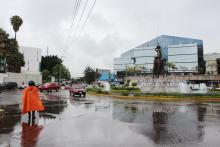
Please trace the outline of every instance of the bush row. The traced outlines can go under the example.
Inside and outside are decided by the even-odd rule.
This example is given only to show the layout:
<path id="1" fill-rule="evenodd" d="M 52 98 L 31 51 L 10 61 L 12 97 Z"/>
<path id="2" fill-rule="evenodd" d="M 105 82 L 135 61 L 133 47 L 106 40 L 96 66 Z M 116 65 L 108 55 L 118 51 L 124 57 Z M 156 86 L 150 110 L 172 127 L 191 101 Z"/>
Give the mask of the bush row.
<path id="1" fill-rule="evenodd" d="M 89 92 L 93 92 L 97 94 L 109 94 L 109 92 L 107 91 L 102 91 L 102 89 L 100 88 L 87 88 L 86 91 Z"/>
<path id="2" fill-rule="evenodd" d="M 132 92 L 136 93 L 137 92 L 142 92 L 139 90 L 131 90 L 133 91 L 127 90 L 111 90 L 112 93 L 117 93 L 128 92 Z"/>
<path id="3" fill-rule="evenodd" d="M 112 87 L 112 90 L 127 90 L 131 91 L 136 90 L 141 90 L 137 87 Z"/>
<path id="4" fill-rule="evenodd" d="M 86 91 L 89 92 L 95 92 L 99 90 L 99 88 L 86 88 Z M 100 88 L 100 90 L 101 90 L 101 89 Z"/>

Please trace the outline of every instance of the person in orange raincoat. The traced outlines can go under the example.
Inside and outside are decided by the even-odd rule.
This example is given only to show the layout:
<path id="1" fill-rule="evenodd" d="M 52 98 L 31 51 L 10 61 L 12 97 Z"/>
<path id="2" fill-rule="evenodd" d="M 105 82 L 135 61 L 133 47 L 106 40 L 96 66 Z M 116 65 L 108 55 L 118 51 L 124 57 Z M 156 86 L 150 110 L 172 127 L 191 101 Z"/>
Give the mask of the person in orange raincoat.
<path id="1" fill-rule="evenodd" d="M 38 88 L 35 85 L 34 81 L 29 81 L 28 86 L 24 89 L 23 94 L 22 102 L 23 102 L 22 114 L 24 114 L 28 113 L 28 121 L 29 125 L 32 119 L 32 124 L 35 120 L 35 111 L 43 111 L 45 109 L 43 105 L 41 100 L 40 99 L 39 92 Z"/>

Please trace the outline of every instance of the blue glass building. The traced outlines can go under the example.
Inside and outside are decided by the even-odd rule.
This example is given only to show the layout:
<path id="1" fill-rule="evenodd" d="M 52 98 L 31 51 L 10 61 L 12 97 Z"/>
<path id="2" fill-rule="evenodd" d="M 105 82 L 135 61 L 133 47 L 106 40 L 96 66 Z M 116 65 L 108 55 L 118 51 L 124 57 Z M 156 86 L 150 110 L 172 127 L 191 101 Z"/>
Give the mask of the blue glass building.
<path id="1" fill-rule="evenodd" d="M 203 58 L 203 41 L 198 39 L 186 38 L 182 37 L 170 36 L 166 35 L 162 35 L 160 36 L 134 48 L 129 50 L 121 55 L 119 58 L 115 58 L 114 61 L 114 72 L 120 71 L 124 71 L 127 67 L 141 65 L 145 67 L 147 73 L 152 73 L 153 63 L 154 57 L 156 56 L 155 47 L 159 44 L 161 47 L 162 58 L 169 62 L 169 53 L 172 54 L 170 57 L 178 66 L 180 66 L 184 65 L 184 67 L 190 65 L 190 70 L 186 70 L 191 72 L 193 68 L 193 69 L 198 71 L 199 73 L 199 70 L 203 71 L 205 66 L 205 64 Z M 186 59 L 187 57 L 187 62 L 188 64 L 174 60 L 174 58 L 178 59 Z M 174 55 L 174 48 L 178 48 L 181 52 L 182 53 L 175 53 Z M 186 49 L 186 46 L 191 47 Z M 170 52 L 168 52 L 169 47 L 170 48 Z M 171 47 L 173 51 L 172 53 L 171 51 Z M 179 47 L 174 47 L 174 46 L 178 46 Z M 194 67 L 192 67 L 192 63 L 193 65 Z"/>
<path id="2" fill-rule="evenodd" d="M 112 75 L 110 70 L 102 69 L 96 69 L 96 72 L 100 74 L 100 77 L 96 80 L 101 81 L 114 81 L 115 80 L 115 76 L 113 74 Z"/>

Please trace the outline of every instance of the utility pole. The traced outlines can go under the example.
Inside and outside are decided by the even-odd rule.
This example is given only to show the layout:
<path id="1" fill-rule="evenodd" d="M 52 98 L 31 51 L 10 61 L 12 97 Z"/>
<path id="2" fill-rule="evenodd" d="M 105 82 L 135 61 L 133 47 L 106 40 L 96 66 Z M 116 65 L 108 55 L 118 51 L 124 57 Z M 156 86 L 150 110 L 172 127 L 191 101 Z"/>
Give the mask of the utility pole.
<path id="1" fill-rule="evenodd" d="M 62 83 L 61 80 L 62 80 L 61 77 L 62 77 L 61 70 L 62 63 L 60 63 L 60 73 L 59 78 L 59 82 Z M 65 56 L 61 56 L 61 60 L 62 62 L 62 58 Z"/>
<path id="2" fill-rule="evenodd" d="M 61 56 L 60 70 L 59 80 L 60 84 L 62 84 L 61 81 L 61 70 L 62 62 L 62 58 L 65 56 Z M 60 104 L 62 103 L 60 103 L 62 95 L 62 91 L 61 89 L 59 100 L 59 113 L 60 115 L 60 106 L 61 108 Z M 61 119 L 59 115 L 59 120 Z"/>
<path id="3" fill-rule="evenodd" d="M 47 46 L 47 57 L 49 54 L 49 48 Z"/>

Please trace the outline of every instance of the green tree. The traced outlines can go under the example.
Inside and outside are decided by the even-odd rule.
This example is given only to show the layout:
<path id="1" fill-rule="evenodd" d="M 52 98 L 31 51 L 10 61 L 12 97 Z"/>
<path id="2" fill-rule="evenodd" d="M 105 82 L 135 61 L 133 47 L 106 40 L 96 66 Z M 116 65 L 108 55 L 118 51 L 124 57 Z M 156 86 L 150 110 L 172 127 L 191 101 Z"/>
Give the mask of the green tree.
<path id="1" fill-rule="evenodd" d="M 7 34 L 1 27 L 0 29 L 0 43 L 1 47 L 5 47 L 4 46 L 3 44 L 7 44 L 6 43 L 8 40 L 9 34 Z"/>
<path id="2" fill-rule="evenodd" d="M 17 41 L 13 39 L 8 39 L 6 46 L 7 49 L 6 58 L 7 67 L 9 72 L 14 72 L 19 73 L 21 68 L 21 67 L 25 65 L 24 57 L 22 53 L 20 53 L 18 48 L 19 48 Z"/>
<path id="3" fill-rule="evenodd" d="M 23 54 L 20 53 L 18 47 L 19 49 L 18 42 L 14 39 L 10 39 L 8 38 L 9 36 L 4 30 L 0 28 L 0 60 L 6 59 L 7 67 L 9 72 L 20 72 L 20 68 L 25 65 L 24 58 Z M 2 65 L 0 66 L 4 66 L 6 65 Z"/>
<path id="4" fill-rule="evenodd" d="M 71 83 L 74 84 L 80 83 L 84 82 L 84 77 L 81 77 L 77 78 L 74 79 L 74 78 L 71 79 Z"/>
<path id="5" fill-rule="evenodd" d="M 6 56 L 6 60 L 8 67 L 8 71 L 11 72 L 19 73 L 21 68 L 21 67 L 25 65 L 24 58 L 23 54 L 22 54 L 19 52 L 9 52 Z"/>
<path id="6" fill-rule="evenodd" d="M 45 69 L 49 71 L 51 75 L 52 73 L 53 75 L 53 69 L 56 65 L 61 64 L 62 64 L 62 62 L 61 58 L 57 57 L 59 56 L 54 55 L 50 56 L 52 55 L 48 56 L 43 56 L 41 62 L 41 71 L 45 70 Z"/>
<path id="7" fill-rule="evenodd" d="M 12 16 L 10 20 L 11 22 L 12 27 L 13 25 L 13 29 L 15 33 L 15 35 L 14 39 L 16 40 L 16 34 L 19 30 L 20 27 L 23 23 L 23 21 L 21 17 L 17 15 L 13 16 Z"/>
<path id="8" fill-rule="evenodd" d="M 5 47 L 8 40 L 8 36 L 9 36 L 4 30 L 0 28 L 0 63 L 1 61 L 0 68 L 0 72 L 5 72 L 6 68 L 5 69 L 5 65 L 6 55 L 5 57 L 7 50 L 7 48 Z"/>
<path id="9" fill-rule="evenodd" d="M 96 80 L 96 75 L 97 77 L 96 71 L 92 68 L 88 66 L 87 66 L 84 71 L 84 79 L 86 83 L 90 84 Z"/>
<path id="10" fill-rule="evenodd" d="M 61 64 L 57 64 L 57 65 L 53 67 L 53 75 L 56 79 L 56 80 L 61 82 L 60 80 L 60 76 L 61 74 L 61 79 L 70 80 L 71 76 L 70 72 L 69 71 L 65 66 Z"/>
<path id="11" fill-rule="evenodd" d="M 176 69 L 178 69 L 174 63 L 169 62 L 165 65 L 167 66 L 169 71 L 170 71 L 170 67 L 173 71 Z"/>
<path id="12" fill-rule="evenodd" d="M 133 87 L 137 86 L 137 82 L 135 81 L 131 83 Z"/>
<path id="13" fill-rule="evenodd" d="M 118 78 L 124 78 L 126 76 L 126 72 L 124 71 L 117 71 L 116 76 Z"/>
<path id="14" fill-rule="evenodd" d="M 48 82 L 51 80 L 50 73 L 47 69 L 44 69 L 42 72 L 42 77 L 43 81 Z"/>

